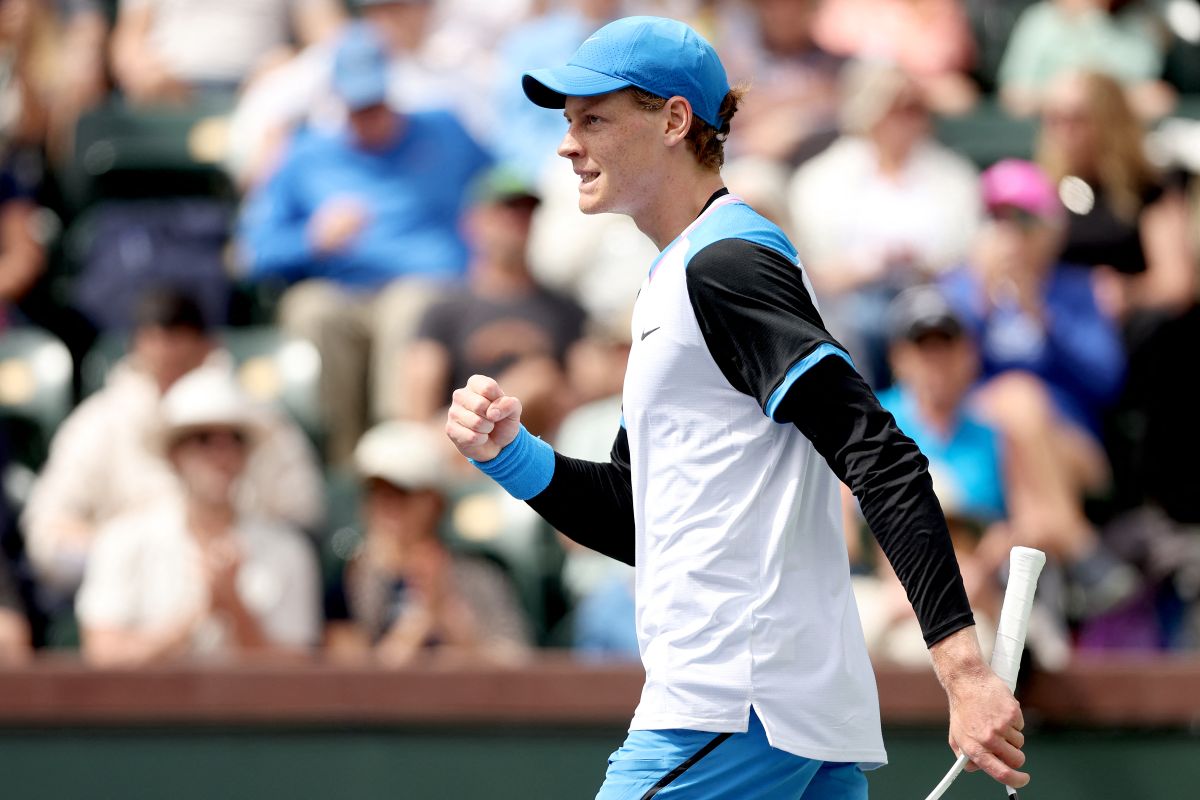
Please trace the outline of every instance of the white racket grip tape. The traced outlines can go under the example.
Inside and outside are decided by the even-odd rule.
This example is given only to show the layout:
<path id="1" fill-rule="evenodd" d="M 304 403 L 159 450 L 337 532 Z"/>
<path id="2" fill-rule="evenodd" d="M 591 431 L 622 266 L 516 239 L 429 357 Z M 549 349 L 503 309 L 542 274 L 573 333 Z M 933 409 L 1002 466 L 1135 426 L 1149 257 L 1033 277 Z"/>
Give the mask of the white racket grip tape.
<path id="1" fill-rule="evenodd" d="M 991 662 L 992 669 L 1005 683 L 1012 692 L 1015 688 L 1037 582 L 1046 561 L 1046 556 L 1041 550 L 1018 546 L 1011 549 L 1009 577 L 998 624 Z"/>
<path id="2" fill-rule="evenodd" d="M 1032 548 L 1017 546 L 1011 549 L 1009 576 L 1004 598 L 991 660 L 991 668 L 1006 684 L 1011 692 L 1015 687 L 1037 582 L 1046 561 L 1046 556 L 1042 551 Z M 968 760 L 967 755 L 963 753 L 925 800 L 935 800 L 940 798 L 963 770 Z"/>

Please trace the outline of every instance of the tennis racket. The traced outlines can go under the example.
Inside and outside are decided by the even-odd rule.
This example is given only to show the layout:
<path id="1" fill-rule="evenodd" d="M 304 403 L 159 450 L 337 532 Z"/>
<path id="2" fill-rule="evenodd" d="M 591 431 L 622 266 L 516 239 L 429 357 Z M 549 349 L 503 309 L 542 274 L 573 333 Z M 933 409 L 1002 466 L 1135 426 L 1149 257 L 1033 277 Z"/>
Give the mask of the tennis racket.
<path id="1" fill-rule="evenodd" d="M 1047 558 L 1043 552 L 1032 548 L 1018 546 L 1011 549 L 1009 577 L 1005 593 L 991 660 L 991 668 L 1012 692 L 1015 688 L 1037 581 Z M 950 770 L 925 800 L 938 800 L 962 771 L 969 759 L 965 753 L 960 755 Z M 1016 789 L 1006 786 L 1009 798 L 1017 798 Z"/>

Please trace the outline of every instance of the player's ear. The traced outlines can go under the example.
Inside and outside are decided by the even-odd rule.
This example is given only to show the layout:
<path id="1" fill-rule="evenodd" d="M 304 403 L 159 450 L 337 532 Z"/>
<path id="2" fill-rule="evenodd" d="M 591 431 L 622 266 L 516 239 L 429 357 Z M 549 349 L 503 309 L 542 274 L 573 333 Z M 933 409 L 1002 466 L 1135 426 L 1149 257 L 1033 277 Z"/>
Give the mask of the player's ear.
<path id="1" fill-rule="evenodd" d="M 674 96 L 667 101 L 665 108 L 666 113 L 665 118 L 666 127 L 665 132 L 665 145 L 673 146 L 685 140 L 691 125 L 693 114 L 689 103 L 684 97 Z"/>

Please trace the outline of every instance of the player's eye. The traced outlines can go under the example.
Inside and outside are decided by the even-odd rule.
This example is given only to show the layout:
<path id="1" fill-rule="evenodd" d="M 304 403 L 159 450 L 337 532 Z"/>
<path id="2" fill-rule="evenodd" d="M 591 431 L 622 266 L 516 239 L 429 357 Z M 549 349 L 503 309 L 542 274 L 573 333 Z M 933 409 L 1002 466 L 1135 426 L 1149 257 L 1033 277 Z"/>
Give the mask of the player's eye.
<path id="1" fill-rule="evenodd" d="M 585 118 L 586 123 L 589 125 L 594 125 L 600 122 L 601 118 L 599 116 L 592 114 L 594 115 L 587 115 Z"/>

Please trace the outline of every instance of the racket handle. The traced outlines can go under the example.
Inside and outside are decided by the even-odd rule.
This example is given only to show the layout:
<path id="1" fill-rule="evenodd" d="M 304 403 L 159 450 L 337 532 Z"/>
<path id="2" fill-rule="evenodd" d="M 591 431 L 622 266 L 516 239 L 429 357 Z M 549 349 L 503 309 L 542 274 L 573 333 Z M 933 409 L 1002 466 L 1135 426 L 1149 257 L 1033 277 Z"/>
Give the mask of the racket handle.
<path id="1" fill-rule="evenodd" d="M 1045 553 L 1032 548 L 1017 546 L 1011 550 L 1009 577 L 1001 612 L 991 662 L 992 669 L 1005 683 L 1011 692 L 1015 688 L 1037 581 L 1046 561 Z M 962 754 L 925 800 L 938 800 L 963 770 L 968 760 L 967 754 Z M 1016 798 L 1016 791 L 1011 787 L 1006 787 L 1009 797 Z"/>
<path id="2" fill-rule="evenodd" d="M 1037 582 L 1047 558 L 1043 552 L 1032 548 L 1017 546 L 1011 550 L 1009 577 L 998 624 L 991 662 L 992 669 L 1005 683 L 1012 692 L 1015 688 Z"/>

